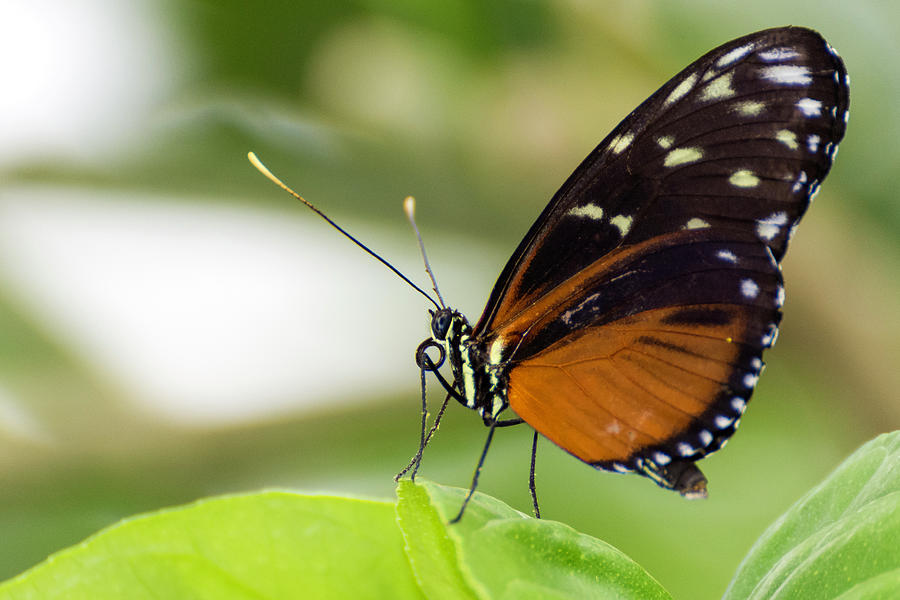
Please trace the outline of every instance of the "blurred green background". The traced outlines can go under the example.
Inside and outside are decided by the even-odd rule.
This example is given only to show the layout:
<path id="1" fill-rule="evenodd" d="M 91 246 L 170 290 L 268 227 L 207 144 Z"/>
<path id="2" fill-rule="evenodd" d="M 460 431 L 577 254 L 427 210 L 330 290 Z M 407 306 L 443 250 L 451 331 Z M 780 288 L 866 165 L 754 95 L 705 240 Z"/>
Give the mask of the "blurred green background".
<path id="1" fill-rule="evenodd" d="M 0 6 L 0 58 L 4 75 L 0 127 L 0 579 L 11 576 L 122 517 L 219 493 L 275 486 L 391 498 L 394 476 L 417 448 L 418 400 L 414 348 L 428 333 L 427 305 L 418 295 L 254 171 L 244 157 L 252 149 L 284 180 L 426 287 L 415 243 L 399 207 L 405 194 L 418 197 L 418 217 L 444 297 L 475 321 L 501 266 L 559 184 L 620 119 L 673 74 L 719 43 L 765 27 L 793 24 L 818 28 L 842 54 L 852 78 L 850 125 L 837 162 L 784 261 L 788 295 L 781 335 L 741 430 L 726 450 L 703 462 L 711 483 L 709 501 L 689 503 L 641 478 L 598 473 L 545 442 L 539 450 L 537 484 L 544 514 L 608 541 L 635 558 L 679 598 L 717 598 L 754 540 L 770 522 L 865 439 L 900 425 L 899 186 L 900 19 L 893 2 L 671 2 L 334 0 L 329 2 L 41 0 Z M 486 432 L 476 416 L 454 404 L 424 461 L 421 475 L 445 484 L 466 486 Z M 479 488 L 528 512 L 529 431 L 516 427 L 498 433 Z"/>

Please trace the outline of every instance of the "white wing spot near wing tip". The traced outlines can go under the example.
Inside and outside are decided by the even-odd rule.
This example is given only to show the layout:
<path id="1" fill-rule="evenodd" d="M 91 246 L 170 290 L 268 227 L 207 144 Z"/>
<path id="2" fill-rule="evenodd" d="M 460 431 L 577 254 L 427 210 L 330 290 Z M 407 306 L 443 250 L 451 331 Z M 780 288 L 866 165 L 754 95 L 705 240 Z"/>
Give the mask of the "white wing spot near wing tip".
<path id="1" fill-rule="evenodd" d="M 746 401 L 740 397 L 736 396 L 732 398 L 730 403 L 732 407 L 739 415 L 743 414 L 746 408 Z"/>
<path id="2" fill-rule="evenodd" d="M 807 176 L 805 171 L 800 171 L 798 176 L 792 187 L 792 192 L 796 193 L 800 191 L 807 181 Z"/>
<path id="3" fill-rule="evenodd" d="M 760 73 L 763 78 L 780 84 L 789 85 L 808 85 L 812 83 L 812 77 L 808 67 L 799 65 L 773 65 L 760 69 Z"/>
<path id="4" fill-rule="evenodd" d="M 702 158 L 703 154 L 702 149 L 695 147 L 688 147 L 686 148 L 677 148 L 668 152 L 663 162 L 664 167 L 671 167 L 694 162 Z"/>
<path id="5" fill-rule="evenodd" d="M 672 146 L 674 142 L 674 138 L 671 136 L 661 136 L 656 139 L 657 144 L 664 149 L 668 149 Z"/>
<path id="6" fill-rule="evenodd" d="M 733 49 L 720 57 L 716 63 L 716 66 L 720 68 L 727 66 L 739 60 L 750 52 L 755 48 L 755 44 L 751 43 Z"/>
<path id="7" fill-rule="evenodd" d="M 729 181 L 733 186 L 747 188 L 756 187 L 760 182 L 760 180 L 751 170 L 743 169 L 735 172 L 729 177 Z"/>
<path id="8" fill-rule="evenodd" d="M 725 261 L 733 264 L 737 264 L 738 260 L 737 256 L 732 252 L 728 250 L 721 250 L 716 253 L 717 257 Z"/>
<path id="9" fill-rule="evenodd" d="M 778 329 L 776 323 L 770 323 L 767 332 L 762 336 L 761 340 L 761 344 L 765 347 L 772 347 L 774 346 L 778 336 Z"/>
<path id="10" fill-rule="evenodd" d="M 807 139 L 807 147 L 810 153 L 815 153 L 818 151 L 818 147 L 821 140 L 820 136 L 814 134 L 810 134 Z"/>
<path id="11" fill-rule="evenodd" d="M 619 154 L 625 150 L 632 142 L 635 136 L 631 133 L 625 133 L 614 138 L 611 143 L 611 149 L 614 154 Z"/>
<path id="12" fill-rule="evenodd" d="M 755 387 L 758 382 L 759 376 L 754 373 L 746 373 L 743 379 L 743 384 L 747 389 L 751 389 Z"/>
<path id="13" fill-rule="evenodd" d="M 778 212 L 757 221 L 757 235 L 762 239 L 770 241 L 776 237 L 782 228 L 788 221 L 788 215 L 784 212 Z"/>
<path id="14" fill-rule="evenodd" d="M 848 87 L 850 86 L 850 77 L 848 73 L 846 73 L 845 72 L 844 77 L 845 86 Z"/>
<path id="15" fill-rule="evenodd" d="M 695 229 L 701 229 L 710 227 L 710 224 L 706 221 L 702 219 L 696 217 L 691 219 L 685 224 L 684 229 L 690 230 Z"/>
<path id="16" fill-rule="evenodd" d="M 775 303 L 777 308 L 783 307 L 785 299 L 785 291 L 783 285 L 778 285 L 776 289 Z"/>
<path id="17" fill-rule="evenodd" d="M 833 56 L 838 57 L 839 57 L 839 55 L 837 51 L 830 43 L 826 42 L 825 42 L 827 49 Z"/>
<path id="18" fill-rule="evenodd" d="M 794 49 L 787 47 L 775 47 L 758 53 L 757 56 L 761 59 L 767 62 L 773 62 L 792 59 L 800 57 L 800 54 Z"/>
<path id="19" fill-rule="evenodd" d="M 709 431 L 704 429 L 700 431 L 698 437 L 703 447 L 708 446 L 713 440 L 713 436 Z"/>
<path id="20" fill-rule="evenodd" d="M 796 150 L 799 146 L 796 134 L 792 131 L 785 129 L 777 131 L 775 136 L 777 141 L 781 142 L 787 147 L 792 150 Z"/>
<path id="21" fill-rule="evenodd" d="M 846 109 L 843 116 L 844 122 L 846 124 L 850 123 L 849 122 L 850 113 L 849 109 Z"/>
<path id="22" fill-rule="evenodd" d="M 675 103 L 687 94 L 696 84 L 698 77 L 697 73 L 693 73 L 676 86 L 666 99 L 664 103 L 667 106 Z"/>
<path id="23" fill-rule="evenodd" d="M 753 101 L 749 100 L 736 103 L 735 106 L 737 112 L 744 116 L 756 116 L 760 114 L 765 106 L 764 102 L 758 101 Z"/>
<path id="24" fill-rule="evenodd" d="M 700 97 L 700 101 L 721 100 L 733 96 L 736 91 L 731 87 L 734 72 L 728 72 L 720 76 L 704 86 L 703 90 Z"/>
<path id="25" fill-rule="evenodd" d="M 741 292 L 743 296 L 749 299 L 755 299 L 758 295 L 760 290 L 759 286 L 756 282 L 751 279 L 743 279 L 741 282 Z"/>
<path id="26" fill-rule="evenodd" d="M 610 220 L 610 224 L 618 228 L 620 232 L 621 237 L 625 237 L 630 230 L 633 221 L 633 217 L 624 215 L 617 215 Z"/>
<path id="27" fill-rule="evenodd" d="M 816 117 L 821 116 L 821 111 L 823 104 L 821 101 L 810 98 L 803 98 L 798 100 L 795 106 L 801 111 L 804 116 L 809 117 Z"/>
<path id="28" fill-rule="evenodd" d="M 603 213 L 603 208 L 592 203 L 581 206 L 577 206 L 569 210 L 566 214 L 576 217 L 583 217 L 598 220 L 602 220 L 604 212 Z"/>

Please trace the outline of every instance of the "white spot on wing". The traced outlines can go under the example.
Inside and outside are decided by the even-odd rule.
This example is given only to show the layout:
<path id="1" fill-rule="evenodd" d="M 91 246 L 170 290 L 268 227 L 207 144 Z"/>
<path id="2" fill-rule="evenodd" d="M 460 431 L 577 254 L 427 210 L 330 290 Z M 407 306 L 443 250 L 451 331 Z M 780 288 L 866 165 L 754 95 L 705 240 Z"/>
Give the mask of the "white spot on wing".
<path id="1" fill-rule="evenodd" d="M 611 149 L 614 154 L 619 154 L 623 151 L 632 143 L 634 136 L 632 133 L 627 133 L 616 137 L 612 140 L 611 145 Z"/>
<path id="2" fill-rule="evenodd" d="M 730 403 L 732 407 L 739 415 L 743 414 L 746 408 L 746 401 L 740 397 L 736 396 L 732 398 Z"/>
<path id="3" fill-rule="evenodd" d="M 815 153 L 818 151 L 818 147 L 821 140 L 820 136 L 814 134 L 810 134 L 807 139 L 807 147 L 810 153 Z"/>
<path id="4" fill-rule="evenodd" d="M 582 206 L 577 206 L 569 210 L 566 214 L 577 217 L 583 217 L 601 221 L 603 214 L 603 208 L 592 203 L 587 204 Z"/>
<path id="5" fill-rule="evenodd" d="M 778 212 L 757 221 L 757 236 L 764 240 L 770 241 L 778 235 L 782 227 L 789 221 L 786 212 Z"/>
<path id="6" fill-rule="evenodd" d="M 698 77 L 696 73 L 693 73 L 679 84 L 669 95 L 664 102 L 665 105 L 670 105 L 676 102 L 686 95 L 694 86 L 696 84 Z"/>
<path id="7" fill-rule="evenodd" d="M 763 102 L 749 100 L 736 103 L 735 108 L 741 115 L 748 116 L 756 116 L 760 114 L 765 106 Z"/>
<path id="8" fill-rule="evenodd" d="M 654 452 L 653 457 L 654 462 L 661 466 L 664 466 L 670 462 L 671 462 L 671 458 L 666 454 L 662 452 L 656 451 L 658 452 Z"/>
<path id="9" fill-rule="evenodd" d="M 768 327 L 767 332 L 762 336 L 761 340 L 761 344 L 765 347 L 770 347 L 774 346 L 778 336 L 778 326 L 774 323 L 770 323 Z"/>
<path id="10" fill-rule="evenodd" d="M 759 293 L 759 287 L 757 283 L 750 278 L 741 280 L 741 292 L 743 296 L 749 299 L 753 299 L 757 297 Z"/>
<path id="11" fill-rule="evenodd" d="M 807 117 L 816 117 L 821 115 L 821 111 L 823 104 L 821 101 L 810 98 L 802 98 L 794 105 Z"/>
<path id="12" fill-rule="evenodd" d="M 758 374 L 752 373 L 747 373 L 743 379 L 743 384 L 747 389 L 751 389 L 755 387 L 758 382 L 759 377 Z"/>
<path id="13" fill-rule="evenodd" d="M 783 307 L 785 299 L 785 291 L 783 285 L 778 285 L 776 289 L 775 303 L 777 308 Z"/>
<path id="14" fill-rule="evenodd" d="M 660 136 L 656 141 L 659 146 L 664 149 L 669 149 L 674 142 L 673 136 Z"/>
<path id="15" fill-rule="evenodd" d="M 716 253 L 717 257 L 727 262 L 735 264 L 738 262 L 737 256 L 732 252 L 728 250 L 721 250 Z"/>
<path id="16" fill-rule="evenodd" d="M 723 75 L 713 80 L 704 87 L 700 97 L 701 101 L 720 100 L 733 96 L 736 91 L 731 87 L 733 76 L 733 72 L 728 72 Z"/>
<path id="17" fill-rule="evenodd" d="M 631 216 L 619 215 L 610 219 L 610 224 L 618 228 L 622 237 L 625 237 L 629 232 L 632 225 L 633 218 Z"/>
<path id="18" fill-rule="evenodd" d="M 748 44 L 746 45 L 737 47 L 720 57 L 716 63 L 716 66 L 721 68 L 729 65 L 739 60 L 754 49 L 755 45 L 753 44 Z"/>
<path id="19" fill-rule="evenodd" d="M 685 442 L 680 442 L 676 447 L 677 451 L 681 456 L 685 457 L 693 455 L 696 451 L 691 445 Z"/>
<path id="20" fill-rule="evenodd" d="M 692 230 L 693 229 L 701 229 L 710 227 L 710 224 L 704 220 L 699 218 L 692 218 L 685 224 L 684 229 Z"/>
<path id="21" fill-rule="evenodd" d="M 799 192 L 806 183 L 807 181 L 807 176 L 805 171 L 800 171 L 797 179 L 792 187 L 792 192 L 795 193 Z"/>
<path id="22" fill-rule="evenodd" d="M 796 50 L 786 47 L 775 47 L 758 53 L 759 58 L 767 62 L 774 62 L 788 60 L 793 58 L 797 58 L 801 55 Z"/>
<path id="23" fill-rule="evenodd" d="M 730 176 L 729 181 L 731 184 L 737 187 L 748 188 L 757 186 L 759 184 L 760 180 L 752 171 L 744 169 L 737 171 Z"/>
<path id="24" fill-rule="evenodd" d="M 671 167 L 683 164 L 694 162 L 702 158 L 703 153 L 699 148 L 693 147 L 689 147 L 687 148 L 677 148 L 669 152 L 666 156 L 663 163 L 665 167 Z"/>
<path id="25" fill-rule="evenodd" d="M 704 429 L 705 430 L 701 430 L 698 436 L 701 443 L 703 447 L 708 446 L 713 440 L 713 436 L 709 431 Z"/>
<path id="26" fill-rule="evenodd" d="M 799 146 L 796 134 L 788 129 L 783 129 L 776 132 L 776 140 L 782 143 L 790 149 L 795 151 Z"/>
<path id="27" fill-rule="evenodd" d="M 725 429 L 729 427 L 735 421 L 734 417 L 730 417 L 723 415 L 717 415 L 714 420 L 715 424 L 718 429 Z"/>
<path id="28" fill-rule="evenodd" d="M 805 66 L 793 65 L 775 65 L 760 69 L 761 76 L 765 79 L 781 84 L 788 85 L 808 85 L 812 83 L 812 78 L 809 68 Z"/>

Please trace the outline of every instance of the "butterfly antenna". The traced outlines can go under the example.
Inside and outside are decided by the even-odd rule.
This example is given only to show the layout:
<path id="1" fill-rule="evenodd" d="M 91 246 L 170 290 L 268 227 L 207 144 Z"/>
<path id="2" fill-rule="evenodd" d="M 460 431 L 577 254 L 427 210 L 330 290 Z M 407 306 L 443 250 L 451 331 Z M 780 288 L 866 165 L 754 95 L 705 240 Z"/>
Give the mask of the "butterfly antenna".
<path id="1" fill-rule="evenodd" d="M 442 308 L 443 302 L 439 305 L 433 298 L 410 280 L 391 264 L 337 224 L 315 206 L 286 185 L 267 168 L 257 157 L 254 152 L 248 152 L 248 158 L 252 165 L 271 181 L 308 207 L 351 241 L 391 270 L 409 285 L 429 300 L 438 309 Z"/>
<path id="2" fill-rule="evenodd" d="M 417 238 L 427 273 L 433 284 L 433 289 L 436 294 L 442 308 L 446 307 L 445 306 L 428 259 L 422 237 L 415 221 L 414 213 L 415 209 L 415 199 L 411 196 L 407 196 L 404 201 L 404 210 Z"/>

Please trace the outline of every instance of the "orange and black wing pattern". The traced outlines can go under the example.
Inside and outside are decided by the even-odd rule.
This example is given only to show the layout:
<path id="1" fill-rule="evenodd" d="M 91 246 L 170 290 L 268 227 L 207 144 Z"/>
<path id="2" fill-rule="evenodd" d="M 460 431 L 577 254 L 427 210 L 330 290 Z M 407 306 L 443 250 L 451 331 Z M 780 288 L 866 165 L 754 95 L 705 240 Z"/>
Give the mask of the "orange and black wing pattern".
<path id="1" fill-rule="evenodd" d="M 803 28 L 787 27 L 759 32 L 727 43 L 695 61 L 637 108 L 591 153 L 555 195 L 503 270 L 473 335 L 491 354 L 492 366 L 504 374 L 509 405 L 526 423 L 580 459 L 601 468 L 623 472 L 637 471 L 687 495 L 705 493 L 704 481 L 692 462 L 721 447 L 735 431 L 761 371 L 763 350 L 775 343 L 784 295 L 779 263 L 794 229 L 830 168 L 846 127 L 849 100 L 847 76 L 841 59 L 818 33 Z"/>

